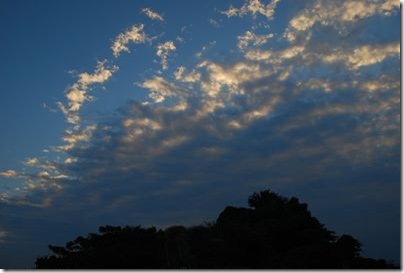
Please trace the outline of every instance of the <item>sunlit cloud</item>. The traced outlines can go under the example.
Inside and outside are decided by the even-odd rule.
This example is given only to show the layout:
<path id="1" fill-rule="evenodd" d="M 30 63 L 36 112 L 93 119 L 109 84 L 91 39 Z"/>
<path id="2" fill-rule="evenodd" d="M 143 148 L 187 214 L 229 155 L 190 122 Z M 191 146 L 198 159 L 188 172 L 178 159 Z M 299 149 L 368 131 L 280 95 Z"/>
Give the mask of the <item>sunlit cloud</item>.
<path id="1" fill-rule="evenodd" d="M 12 170 L 8 170 L 6 171 L 0 172 L 0 175 L 4 177 L 17 177 L 18 175 L 18 173 L 16 171 Z"/>
<path id="2" fill-rule="evenodd" d="M 186 70 L 187 69 L 183 66 L 179 66 L 181 67 L 178 67 L 174 74 L 176 80 L 187 83 L 193 83 L 198 82 L 201 78 L 201 74 L 195 70 L 193 70 L 187 73 Z"/>
<path id="3" fill-rule="evenodd" d="M 373 2 L 363 0 L 353 1 L 345 1 L 340 4 L 335 1 L 321 1 L 317 0 L 290 20 L 289 25 L 284 35 L 290 42 L 295 41 L 297 37 L 301 35 L 303 39 L 309 40 L 311 35 L 308 32 L 317 22 L 322 25 L 325 26 L 331 25 L 337 28 L 343 33 L 345 24 L 352 24 L 359 20 L 370 17 L 376 14 L 380 14 L 384 16 L 391 16 L 393 12 L 398 10 L 399 6 L 399 1 L 389 0 Z"/>
<path id="4" fill-rule="evenodd" d="M 209 96 L 216 97 L 224 90 L 222 89 L 226 87 L 230 93 L 243 93 L 243 89 L 239 88 L 240 85 L 260 79 L 271 74 L 270 70 L 261 69 L 260 65 L 241 61 L 230 65 L 225 66 L 218 63 L 216 63 L 205 61 L 198 66 L 205 69 L 207 74 L 207 78 L 203 81 L 201 81 L 201 87 Z"/>
<path id="5" fill-rule="evenodd" d="M 81 223 L 83 219 L 92 223 L 112 219 L 119 223 L 126 221 L 121 215 L 130 215 L 136 223 L 145 223 L 181 221 L 192 214 L 196 222 L 207 216 L 214 206 L 221 207 L 222 196 L 229 198 L 272 186 L 288 190 L 315 187 L 315 182 L 331 189 L 341 177 L 352 183 L 351 170 L 366 173 L 396 169 L 400 143 L 400 77 L 399 73 L 400 43 L 395 32 L 379 38 L 380 29 L 369 31 L 375 23 L 385 24 L 400 9 L 396 1 L 307 1 L 300 10 L 291 9 L 282 25 L 272 26 L 282 14 L 275 14 L 278 1 L 247 0 L 238 7 L 231 6 L 221 14 L 244 20 L 241 27 L 224 38 L 200 36 L 200 43 L 188 38 L 184 27 L 178 26 L 177 32 L 158 35 L 148 53 L 152 64 L 158 56 L 162 64 L 131 71 L 125 61 L 132 45 L 151 42 L 143 24 L 134 25 L 113 40 L 112 50 L 114 62 L 123 61 L 119 68 L 110 60 L 98 61 L 93 72 L 76 73 L 77 78 L 67 89 L 64 100 L 56 102 L 68 123 L 60 143 L 48 149 L 46 155 L 25 158 L 23 171 L 5 169 L 0 172 L 2 179 L 22 180 L 15 189 L 0 194 L 1 203 L 46 210 L 57 219 L 64 213 Z M 107 103 L 93 89 L 109 81 L 115 98 L 125 94 L 124 103 L 104 115 L 99 114 Z M 220 24 L 220 29 L 210 27 L 209 31 L 226 31 L 232 27 L 233 20 L 208 19 L 204 23 Z M 164 22 L 163 16 L 148 8 L 141 11 L 152 20 Z M 366 177 L 357 186 L 368 194 Z M 152 22 L 156 27 L 155 31 L 163 33 L 165 25 Z M 146 216 L 143 209 L 148 206 L 154 207 Z M 90 110 L 90 101 L 99 108 Z M 115 76 L 122 83 L 110 81 Z M 187 209 L 177 199 L 188 203 Z M 178 213 L 178 218 L 165 217 Z"/>
<path id="6" fill-rule="evenodd" d="M 164 101 L 167 97 L 171 97 L 180 96 L 184 95 L 184 92 L 179 88 L 172 83 L 169 82 L 162 77 L 160 76 L 155 76 L 154 78 L 147 80 L 140 84 L 139 85 L 140 87 L 145 88 L 151 91 L 149 95 L 149 96 L 154 102 L 159 103 Z"/>
<path id="7" fill-rule="evenodd" d="M 167 41 L 167 42 L 160 44 L 157 46 L 157 50 L 156 55 L 160 57 L 161 59 L 161 63 L 163 71 L 168 69 L 168 61 L 167 59 L 170 53 L 176 50 L 176 48 L 173 42 L 174 41 Z"/>
<path id="8" fill-rule="evenodd" d="M 115 57 L 118 57 L 121 53 L 122 51 L 126 52 L 130 52 L 129 47 L 128 47 L 130 43 L 141 44 L 146 43 L 149 39 L 146 34 L 143 30 L 144 28 L 144 24 L 139 24 L 137 25 L 133 25 L 130 29 L 123 33 L 120 33 L 116 38 L 111 48 Z"/>
<path id="9" fill-rule="evenodd" d="M 79 144 L 84 144 L 84 143 L 89 141 L 94 131 L 97 127 L 97 125 L 90 125 L 81 130 L 73 130 L 69 129 L 65 131 L 65 135 L 63 139 L 66 144 L 58 147 L 61 151 L 66 151 L 70 150 L 74 148 Z"/>
<path id="10" fill-rule="evenodd" d="M 94 72 L 90 74 L 86 72 L 80 73 L 78 76 L 78 81 L 72 85 L 70 89 L 66 92 L 67 104 L 69 106 L 66 106 L 60 101 L 57 103 L 61 112 L 65 115 L 68 122 L 73 124 L 77 124 L 80 120 L 80 117 L 78 112 L 82 106 L 86 101 L 90 101 L 94 98 L 88 94 L 92 85 L 97 84 L 102 84 L 110 79 L 113 74 L 118 71 L 118 67 L 114 65 L 107 68 L 107 60 L 102 61 L 98 61 Z"/>
<path id="11" fill-rule="evenodd" d="M 361 82 L 359 85 L 360 88 L 369 92 L 373 92 L 387 90 L 399 90 L 400 88 L 400 83 L 399 79 L 395 79 L 387 76 L 388 75 L 381 75 L 379 78 L 374 80 Z"/>
<path id="12" fill-rule="evenodd" d="M 302 53 L 305 49 L 304 47 L 300 46 L 292 46 L 280 51 L 264 50 L 259 50 L 259 49 L 247 51 L 245 55 L 245 57 L 249 60 L 262 62 L 266 63 L 277 64 L 281 64 L 286 60 L 296 57 L 300 57 L 300 53 Z"/>
<path id="13" fill-rule="evenodd" d="M 27 158 L 24 162 L 25 165 L 30 166 L 35 166 L 39 164 L 39 159 L 34 157 L 35 158 Z"/>
<path id="14" fill-rule="evenodd" d="M 254 46 L 259 46 L 264 44 L 267 43 L 268 40 L 273 37 L 273 34 L 272 33 L 264 35 L 258 35 L 251 31 L 247 31 L 242 35 L 238 36 L 238 46 L 241 50 L 245 49 L 251 44 Z"/>
<path id="15" fill-rule="evenodd" d="M 400 52 L 400 43 L 392 43 L 385 45 L 377 46 L 365 45 L 354 49 L 349 52 L 337 51 L 323 57 L 323 60 L 328 63 L 332 63 L 336 62 L 341 61 L 345 63 L 349 69 L 357 69 L 363 66 L 367 66 L 382 62 L 387 58 L 393 56 L 399 56 Z"/>
<path id="16" fill-rule="evenodd" d="M 252 14 L 255 18 L 257 14 L 259 14 L 266 17 L 268 20 L 273 19 L 273 17 L 277 3 L 281 0 L 271 0 L 270 4 L 265 5 L 260 2 L 260 0 L 247 0 L 245 4 L 242 7 L 238 8 L 233 7 L 235 6 L 229 6 L 228 10 L 221 12 L 224 14 L 228 17 L 232 17 L 237 16 L 242 17 L 248 14 Z"/>

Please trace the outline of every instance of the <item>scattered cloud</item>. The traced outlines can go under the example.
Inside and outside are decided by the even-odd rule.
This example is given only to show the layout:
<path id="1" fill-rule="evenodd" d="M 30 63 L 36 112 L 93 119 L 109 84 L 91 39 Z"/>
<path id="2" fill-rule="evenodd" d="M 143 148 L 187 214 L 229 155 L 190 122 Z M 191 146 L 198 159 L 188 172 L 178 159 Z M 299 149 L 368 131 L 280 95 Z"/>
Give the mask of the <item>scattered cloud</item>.
<path id="1" fill-rule="evenodd" d="M 12 170 L 8 170 L 6 171 L 0 172 L 0 175 L 4 177 L 17 177 L 18 175 L 18 173 L 16 171 Z"/>
<path id="2" fill-rule="evenodd" d="M 84 129 L 80 130 L 74 130 L 68 129 L 65 131 L 65 135 L 63 139 L 66 144 L 58 147 L 59 150 L 64 151 L 68 151 L 74 148 L 79 144 L 82 144 L 89 141 L 91 139 L 92 135 L 92 134 L 97 127 L 98 126 L 93 124 L 93 125 L 86 126 Z"/>
<path id="3" fill-rule="evenodd" d="M 208 18 L 210 19 L 208 21 L 210 25 L 216 28 L 219 28 L 220 26 L 220 25 L 219 21 L 212 18 Z"/>
<path id="4" fill-rule="evenodd" d="M 281 0 L 271 0 L 270 4 L 265 5 L 260 2 L 260 0 L 247 0 L 245 4 L 240 8 L 236 8 L 232 6 L 230 6 L 228 10 L 221 12 L 224 14 L 228 17 L 232 17 L 237 16 L 242 17 L 248 14 L 252 14 L 255 18 L 257 14 L 259 14 L 264 16 L 269 20 L 273 19 L 273 17 L 277 3 Z"/>
<path id="5" fill-rule="evenodd" d="M 130 29 L 123 33 L 120 33 L 115 39 L 111 48 L 115 57 L 118 57 L 121 53 L 122 51 L 129 52 L 130 52 L 129 47 L 128 48 L 129 43 L 141 44 L 146 43 L 149 39 L 146 34 L 143 30 L 144 28 L 144 24 L 139 24 L 137 25 L 133 25 Z"/>
<path id="6" fill-rule="evenodd" d="M 186 72 L 186 68 L 183 66 L 179 66 L 181 67 L 178 67 L 174 74 L 176 80 L 187 83 L 194 83 L 199 82 L 201 78 L 201 74 L 197 71 L 194 68 L 191 72 L 187 73 Z"/>
<path id="7" fill-rule="evenodd" d="M 139 86 L 143 88 L 145 88 L 151 91 L 149 95 L 149 96 L 155 103 L 159 103 L 164 101 L 167 97 L 173 97 L 185 95 L 183 91 L 173 84 L 167 81 L 162 77 L 158 76 L 155 76 L 154 78 L 147 80 L 137 86 Z"/>
<path id="8" fill-rule="evenodd" d="M 164 21 L 164 19 L 161 15 L 154 11 L 149 8 L 145 8 L 141 10 L 143 11 L 142 12 L 148 17 L 152 20 L 163 21 Z"/>
<path id="9" fill-rule="evenodd" d="M 217 42 L 215 41 L 216 40 L 212 41 L 203 46 L 202 46 L 201 50 L 196 53 L 195 56 L 198 58 L 202 58 L 204 53 L 206 53 L 208 50 L 213 48 L 213 46 L 215 46 Z"/>
<path id="10" fill-rule="evenodd" d="M 273 34 L 272 33 L 264 35 L 258 35 L 251 31 L 246 31 L 244 34 L 237 37 L 238 39 L 238 48 L 242 50 L 246 49 L 251 43 L 254 46 L 260 46 L 266 43 L 267 43 L 268 40 L 273 37 Z"/>
<path id="11" fill-rule="evenodd" d="M 167 70 L 168 68 L 168 63 L 167 59 L 170 53 L 176 50 L 176 48 L 173 42 L 174 41 L 167 41 L 167 42 L 160 44 L 157 46 L 157 50 L 156 55 L 160 57 L 161 59 L 162 68 L 163 70 Z"/>
<path id="12" fill-rule="evenodd" d="M 352 1 L 345 1 L 340 4 L 334 1 L 323 1 L 317 0 L 300 12 L 293 18 L 290 20 L 289 25 L 284 34 L 288 41 L 292 42 L 299 38 L 309 40 L 311 35 L 310 30 L 316 23 L 318 23 L 323 26 L 328 26 L 330 25 L 338 29 L 341 33 L 346 32 L 346 24 L 351 25 L 356 22 L 372 16 L 378 14 L 385 16 L 391 16 L 394 11 L 398 11 L 400 5 L 399 1 L 389 0 L 380 1 L 378 2 L 362 0 Z"/>
<path id="13" fill-rule="evenodd" d="M 271 1 L 266 5 L 258 0 L 248 0 L 239 8 L 231 7 L 223 13 L 229 17 L 243 17 L 249 14 L 255 18 L 253 26 L 246 26 L 241 35 L 234 37 L 232 48 L 219 56 L 206 51 L 217 42 L 206 44 L 198 54 L 190 53 L 192 61 L 177 65 L 176 70 L 168 75 L 168 56 L 177 49 L 172 40 L 157 44 L 156 55 L 161 58 L 162 72 L 143 73 L 134 86 L 148 90 L 148 98 L 128 101 L 108 118 L 95 121 L 82 120 L 79 112 L 85 103 L 92 100 L 91 86 L 107 82 L 119 68 L 106 61 L 98 62 L 94 72 L 78 74 L 77 80 L 66 92 L 67 103 L 58 102 L 59 107 L 72 127 L 64 131 L 63 144 L 57 147 L 58 156 L 56 160 L 45 160 L 41 157 L 29 157 L 24 162 L 25 166 L 39 168 L 37 172 L 27 173 L 10 170 L 0 172 L 1 177 L 25 180 L 20 196 L 0 195 L 1 204 L 16 204 L 49 210 L 59 220 L 61 210 L 75 219 L 97 223 L 106 219 L 122 223 L 130 219 L 143 224 L 160 222 L 166 224 L 188 215 L 198 215 L 197 220 L 210 217 L 207 212 L 221 209 L 225 198 L 240 196 L 245 199 L 245 193 L 271 186 L 288 190 L 316 188 L 332 188 L 332 183 L 354 183 L 357 188 L 368 194 L 367 179 L 380 186 L 384 180 L 372 177 L 373 173 L 399 170 L 400 124 L 400 81 L 399 66 L 400 46 L 398 34 L 387 41 L 378 38 L 368 42 L 366 35 L 371 27 L 366 24 L 355 24 L 374 16 L 375 22 L 385 23 L 385 16 L 392 16 L 398 9 L 398 3 L 391 1 L 345 1 L 341 4 L 327 0 L 306 2 L 304 10 L 292 14 L 284 29 L 271 33 L 258 34 L 269 26 L 255 22 L 261 14 L 266 22 L 273 19 L 277 1 Z M 118 57 L 123 51 L 128 52 L 130 43 L 145 43 L 149 40 L 141 23 L 118 35 L 112 46 L 114 56 Z M 153 20 L 165 20 L 151 17 L 154 12 L 148 8 L 142 11 Z M 371 195 L 370 201 L 384 197 Z M 388 187 L 392 189 L 397 186 L 390 181 Z M 275 34 L 282 38 L 269 41 Z M 144 207 L 150 208 L 150 212 L 145 216 Z M 185 209 L 178 200 L 188 203 Z M 173 212 L 178 213 L 178 219 L 172 218 Z M 223 45 L 218 41 L 217 49 Z M 359 176 L 365 180 L 356 181 Z"/>
<path id="14" fill-rule="evenodd" d="M 91 101 L 93 97 L 88 94 L 92 85 L 97 84 L 102 84 L 111 78 L 112 74 L 118 71 L 118 67 L 114 65 L 109 67 L 107 65 L 107 60 L 102 61 L 98 61 L 94 72 L 90 74 L 91 73 L 84 72 L 78 75 L 78 81 L 72 85 L 69 89 L 66 94 L 67 102 L 67 107 L 61 102 L 57 103 L 59 108 L 66 118 L 69 123 L 76 124 L 80 121 L 80 117 L 78 113 L 85 101 Z"/>
<path id="15" fill-rule="evenodd" d="M 336 50 L 332 53 L 328 55 L 323 57 L 323 61 L 327 63 L 332 63 L 340 61 L 344 62 L 349 69 L 354 70 L 359 68 L 363 66 L 367 66 L 382 62 L 387 58 L 393 56 L 400 56 L 400 43 L 389 43 L 391 44 L 374 46 L 370 45 L 364 45 L 353 49 L 349 52 L 344 52 Z"/>
<path id="16" fill-rule="evenodd" d="M 356 156 L 356 162 L 369 162 L 377 157 L 378 152 L 370 147 L 375 146 L 389 149 L 396 146 L 397 127 L 396 98 L 394 94 L 399 86 L 399 79 L 390 75 L 370 78 L 361 72 L 364 67 L 390 61 L 390 57 L 399 55 L 399 43 L 363 45 L 356 46 L 343 42 L 328 47 L 331 51 L 321 51 L 309 42 L 298 43 L 289 39 L 288 43 L 276 48 L 269 47 L 265 49 L 249 48 L 264 46 L 274 35 L 270 33 L 259 35 L 250 30 L 237 37 L 237 47 L 243 51 L 243 55 L 232 61 L 218 61 L 203 59 L 193 67 L 179 66 L 173 74 L 174 78 L 170 79 L 161 75 L 144 80 L 136 86 L 149 90 L 151 102 L 133 103 L 128 105 L 121 117 L 105 126 L 101 124 L 74 127 L 65 131 L 64 145 L 57 147 L 67 155 L 58 165 L 35 158 L 28 158 L 24 164 L 41 168 L 40 172 L 28 175 L 9 170 L 1 173 L 3 177 L 24 177 L 31 181 L 26 186 L 36 191 L 43 191 L 50 185 L 62 187 L 59 182 L 68 180 L 76 174 L 83 181 L 101 180 L 100 189 L 112 175 L 122 174 L 116 179 L 124 181 L 135 174 L 140 175 L 158 165 L 159 171 L 155 170 L 139 182 L 167 176 L 168 168 L 160 167 L 166 164 L 175 168 L 183 164 L 189 167 L 178 181 L 189 181 L 175 185 L 191 186 L 209 178 L 213 181 L 219 178 L 203 176 L 196 168 L 203 170 L 213 167 L 206 158 L 230 162 L 228 167 L 242 165 L 239 159 L 251 158 L 251 163 L 245 165 L 252 170 L 240 169 L 252 175 L 253 171 L 261 172 L 277 160 L 291 158 L 292 150 L 277 148 L 277 144 L 287 142 L 297 157 L 320 155 L 325 158 L 326 165 L 339 157 L 350 160 L 354 154 L 362 156 L 361 160 Z M 94 73 L 79 73 L 77 82 L 66 92 L 67 106 L 59 103 L 60 108 L 70 121 L 77 125 L 79 120 L 78 112 L 85 101 L 92 100 L 88 92 L 93 84 L 103 84 L 119 69 L 115 66 L 107 67 L 107 61 L 98 62 Z M 227 12 L 229 17 L 260 14 L 271 20 L 277 1 L 272 1 L 266 6 L 257 1 L 248 1 L 240 8 L 230 8 Z M 143 25 L 137 25 L 127 32 L 120 35 L 115 42 L 114 56 L 118 56 L 123 51 L 128 51 L 129 42 L 142 43 L 148 39 L 143 32 Z M 319 19 L 301 12 L 291 19 L 287 28 L 296 32 L 310 30 Z M 270 150 L 266 158 L 252 159 L 251 155 L 258 151 L 253 146 L 238 150 L 242 135 L 248 135 L 250 140 Z M 161 59 L 163 70 L 168 69 L 167 57 L 177 49 L 171 40 L 157 45 L 157 54 Z M 344 135 L 336 136 L 339 126 L 330 129 L 321 122 L 334 118 L 350 128 Z M 365 18 L 380 12 L 371 9 L 340 19 L 348 22 Z M 255 134 L 257 123 L 276 129 L 284 138 L 270 130 L 265 138 Z M 357 72 L 348 78 L 339 72 L 341 63 Z M 324 132 L 324 138 L 320 142 L 317 135 L 312 138 L 305 135 L 307 130 Z M 362 120 L 372 120 L 367 123 L 343 123 L 346 117 Z M 324 35 L 344 35 L 324 28 L 318 31 Z M 293 135 L 302 135 L 304 146 L 294 142 Z M 385 2 L 384 13 L 393 10 L 395 6 L 389 2 Z M 392 135 L 382 138 L 377 135 L 375 128 Z M 284 109 L 304 109 L 295 111 L 288 112 Z M 173 157 L 178 152 L 184 159 Z M 347 92 L 353 89 L 357 90 L 355 94 Z M 339 145 L 345 148 L 330 149 Z M 374 113 L 383 113 L 377 118 Z M 370 153 L 361 153 L 362 148 Z M 322 71 L 317 73 L 316 66 Z M 384 95 L 390 99 L 381 99 Z"/>
<path id="17" fill-rule="evenodd" d="M 34 157 L 35 158 L 27 158 L 24 163 L 25 165 L 30 166 L 35 166 L 39 164 L 39 159 Z"/>
<path id="18" fill-rule="evenodd" d="M 199 67 L 203 67 L 207 73 L 207 77 L 201 83 L 202 90 L 212 97 L 216 97 L 220 94 L 224 94 L 222 91 L 228 90 L 230 93 L 245 94 L 241 85 L 260 79 L 271 74 L 271 70 L 261 69 L 261 65 L 242 61 L 229 65 L 224 65 L 217 63 L 205 61 L 205 62 L 199 65 Z"/>

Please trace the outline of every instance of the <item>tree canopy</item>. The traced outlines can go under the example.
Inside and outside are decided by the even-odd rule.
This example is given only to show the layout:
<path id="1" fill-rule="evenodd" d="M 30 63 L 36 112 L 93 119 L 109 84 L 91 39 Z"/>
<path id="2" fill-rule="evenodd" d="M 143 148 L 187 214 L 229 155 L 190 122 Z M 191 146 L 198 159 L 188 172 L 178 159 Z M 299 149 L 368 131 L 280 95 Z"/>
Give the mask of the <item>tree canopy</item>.
<path id="1" fill-rule="evenodd" d="M 287 198 L 268 190 L 250 195 L 248 200 L 249 208 L 227 206 L 220 214 L 215 222 L 191 227 L 174 226 L 164 229 L 148 228 L 127 226 L 123 227 L 103 226 L 99 228 L 99 234 L 91 233 L 85 237 L 80 236 L 62 246 L 48 246 L 54 254 L 37 258 L 35 268 L 42 269 L 206 269 L 394 269 L 396 266 L 381 259 L 377 260 L 361 257 L 361 243 L 350 235 L 336 236 L 334 231 L 329 230 L 310 214 L 307 204 L 302 203 L 295 197 Z"/>

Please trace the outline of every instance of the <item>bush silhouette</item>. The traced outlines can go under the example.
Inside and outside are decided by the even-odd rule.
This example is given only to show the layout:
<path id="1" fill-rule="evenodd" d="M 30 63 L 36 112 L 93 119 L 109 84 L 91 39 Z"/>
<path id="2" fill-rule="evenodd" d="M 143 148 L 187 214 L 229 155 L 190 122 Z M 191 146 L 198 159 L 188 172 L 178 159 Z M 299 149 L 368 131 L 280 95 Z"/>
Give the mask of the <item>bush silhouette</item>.
<path id="1" fill-rule="evenodd" d="M 99 228 L 99 234 L 90 233 L 86 238 L 81 236 L 67 243 L 65 247 L 49 245 L 49 249 L 55 254 L 37 258 L 35 268 L 42 269 L 182 269 L 341 269 L 393 269 L 397 267 L 384 261 L 361 257 L 361 244 L 350 235 L 335 236 L 335 232 L 329 230 L 310 214 L 307 204 L 302 203 L 295 197 L 287 198 L 268 190 L 250 195 L 248 200 L 249 208 L 226 207 L 214 223 L 190 227 L 173 226 L 161 231 L 155 228 L 103 226 Z"/>

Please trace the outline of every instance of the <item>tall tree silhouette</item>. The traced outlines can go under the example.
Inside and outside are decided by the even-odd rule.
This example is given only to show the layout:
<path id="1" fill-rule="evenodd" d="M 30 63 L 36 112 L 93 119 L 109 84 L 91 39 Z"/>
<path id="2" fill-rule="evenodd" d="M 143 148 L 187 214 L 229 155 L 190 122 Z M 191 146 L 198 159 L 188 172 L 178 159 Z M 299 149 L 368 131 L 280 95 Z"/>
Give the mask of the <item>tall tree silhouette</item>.
<path id="1" fill-rule="evenodd" d="M 65 247 L 49 245 L 49 249 L 55 254 L 37 258 L 36 267 L 40 269 L 52 268 L 79 269 L 143 269 L 147 268 L 154 269 L 184 268 L 195 269 L 340 269 L 348 268 L 367 269 L 376 268 L 383 269 L 398 268 L 382 260 L 361 257 L 361 245 L 356 239 L 349 235 L 336 236 L 334 231 L 329 230 L 310 214 L 307 204 L 302 203 L 295 197 L 287 198 L 268 190 L 250 195 L 248 200 L 249 208 L 226 207 L 215 222 L 188 228 L 181 226 L 173 226 L 161 231 L 155 228 L 102 226 L 99 230 L 99 234 L 90 233 L 86 238 L 81 236 L 67 243 Z"/>

